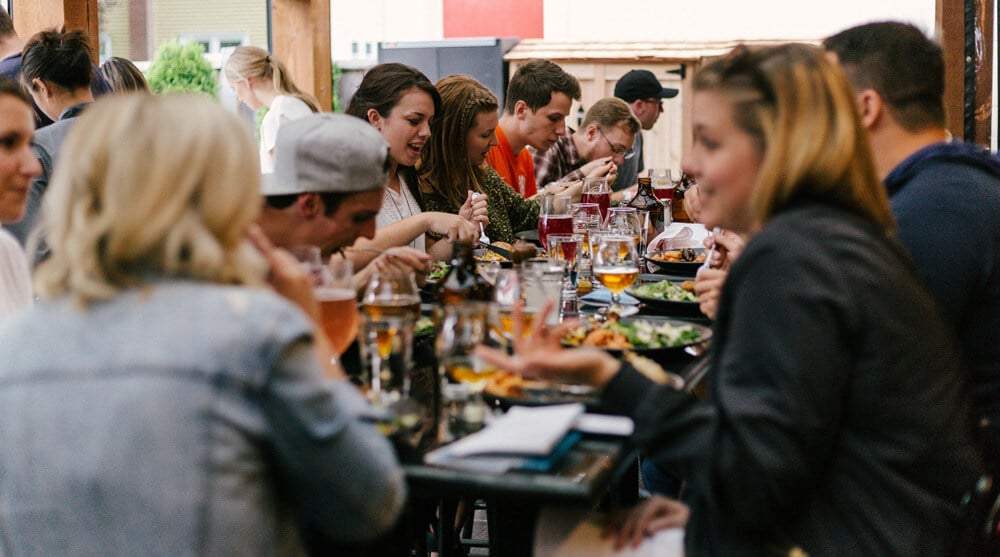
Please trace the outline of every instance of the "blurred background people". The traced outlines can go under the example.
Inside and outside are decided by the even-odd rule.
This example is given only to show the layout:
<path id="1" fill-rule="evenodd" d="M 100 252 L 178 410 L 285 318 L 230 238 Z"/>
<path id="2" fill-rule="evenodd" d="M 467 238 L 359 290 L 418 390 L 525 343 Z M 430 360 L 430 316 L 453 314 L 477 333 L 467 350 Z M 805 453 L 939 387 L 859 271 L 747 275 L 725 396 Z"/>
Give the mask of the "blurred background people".
<path id="1" fill-rule="evenodd" d="M 33 145 L 35 153 L 41 164 L 42 173 L 33 181 L 24 216 L 20 222 L 5 226 L 23 245 L 36 223 L 40 207 L 66 134 L 75 124 L 76 118 L 94 99 L 91 89 L 92 70 L 91 51 L 86 35 L 80 31 L 43 31 L 31 37 L 25 45 L 21 59 L 20 81 L 33 99 L 35 104 L 55 123 L 37 131 Z"/>
<path id="2" fill-rule="evenodd" d="M 626 102 L 640 123 L 643 130 L 652 129 L 663 110 L 663 99 L 676 97 L 679 93 L 678 89 L 663 87 L 653 73 L 647 70 L 630 70 L 617 81 L 614 90 L 614 96 Z M 614 185 L 614 190 L 620 191 L 636 185 L 639 173 L 644 170 L 643 151 L 643 137 L 641 131 L 635 135 L 631 149 L 634 156 L 625 160 L 618 165 L 618 178 Z"/>
<path id="3" fill-rule="evenodd" d="M 945 128 L 944 91 L 944 60 L 941 48 L 912 25 L 895 22 L 882 22 L 858 26 L 838 33 L 824 41 L 824 47 L 836 57 L 855 90 L 862 121 L 872 146 L 876 168 L 886 188 L 898 226 L 897 236 L 912 257 L 919 276 L 926 282 L 943 316 L 956 335 L 970 369 L 977 413 L 985 435 L 982 445 L 990 457 L 992 471 L 1000 474 L 1000 162 L 974 146 L 950 140 Z"/>
<path id="4" fill-rule="evenodd" d="M 20 80 L 21 59 L 25 41 L 15 31 L 12 20 L 8 12 L 0 5 L 0 76 L 16 82 Z M 96 65 L 92 65 L 91 93 L 95 98 L 112 91 L 111 86 L 107 83 Z M 55 119 L 48 116 L 35 104 L 36 129 L 40 129 L 52 123 Z"/>
<path id="5" fill-rule="evenodd" d="M 331 359 L 332 349 L 320 330 L 311 278 L 288 253 L 271 247 L 259 230 L 251 230 L 258 254 L 246 236 L 260 207 L 258 170 L 245 162 L 256 153 L 242 123 L 209 98 L 183 95 L 127 95 L 102 101 L 88 110 L 70 136 L 45 205 L 45 224 L 52 255 L 37 268 L 35 280 L 43 302 L 0 325 L 0 438 L 12 441 L 0 445 L 1 535 L 5 549 L 15 554 L 228 554 L 251 555 L 303 554 L 296 524 L 314 528 L 338 540 L 364 540 L 392 526 L 405 498 L 404 478 L 388 441 L 358 417 L 367 404 Z M 263 283 L 267 270 L 280 297 Z M 375 151 L 377 138 L 356 137 Z"/>
<path id="6" fill-rule="evenodd" d="M 266 106 L 269 110 L 260 122 L 259 152 L 261 173 L 268 174 L 273 171 L 277 132 L 282 124 L 320 111 L 320 105 L 314 97 L 300 89 L 294 82 L 282 62 L 265 50 L 255 46 L 240 46 L 235 48 L 224 66 L 226 78 L 238 99 L 255 112 Z"/>
<path id="7" fill-rule="evenodd" d="M 435 85 L 442 99 L 441 113 L 431 121 L 431 137 L 423 152 L 419 165 L 421 191 L 428 209 L 457 214 L 473 193 L 485 194 L 481 200 L 488 200 L 488 223 L 484 230 L 491 241 L 513 243 L 515 231 L 537 229 L 539 206 L 536 200 L 527 200 L 511 188 L 485 161 L 488 150 L 497 144 L 495 131 L 498 118 L 498 100 L 490 90 L 473 78 L 463 75 L 452 75 L 442 79 Z"/>
<path id="8" fill-rule="evenodd" d="M 586 112 L 580 128 L 562 136 L 546 151 L 540 151 L 529 145 L 527 149 L 532 154 L 537 184 L 545 185 L 554 182 L 569 182 L 591 177 L 607 177 L 610 185 L 616 183 L 618 167 L 635 154 L 630 150 L 635 137 L 640 131 L 639 121 L 633 116 L 627 104 L 617 98 L 609 97 L 597 101 Z"/>
<path id="9" fill-rule="evenodd" d="M 892 239 L 893 218 L 858 116 L 853 92 L 838 68 L 816 46 L 792 44 L 751 50 L 743 46 L 708 64 L 693 78 L 693 144 L 683 168 L 700 183 L 703 223 L 751 236 L 725 281 L 714 328 L 710 395 L 705 402 L 651 380 L 601 349 L 565 350 L 559 342 L 569 323 L 548 332 L 536 328 L 520 342 L 516 356 L 482 346 L 476 351 L 492 364 L 526 375 L 582 380 L 602 389 L 602 401 L 631 416 L 637 425 L 633 439 L 656 464 L 686 479 L 685 499 L 691 510 L 685 533 L 686 555 L 948 555 L 958 526 L 960 501 L 980 472 L 981 463 L 972 440 L 971 416 L 961 366 L 946 330 L 901 246 Z M 682 514 L 682 506 L 638 511 L 646 519 Z M 640 539 L 649 526 L 639 519 L 621 540 Z"/>
<path id="10" fill-rule="evenodd" d="M 18 84 L 0 77 L 0 170 L 0 223 L 12 223 L 22 219 L 32 179 L 41 172 L 41 167 L 31 148 L 34 131 L 34 117 L 30 99 Z M 32 303 L 32 285 L 26 256 L 19 242 L 5 230 L 0 229 L 0 321 Z"/>
<path id="11" fill-rule="evenodd" d="M 110 85 L 113 92 L 119 94 L 138 92 L 150 93 L 150 89 L 143 73 L 129 59 L 111 56 L 100 67 L 101 74 Z"/>
<path id="12" fill-rule="evenodd" d="M 360 118 L 376 128 L 388 142 L 391 161 L 381 209 L 376 219 L 376 236 L 370 241 L 361 239 L 349 254 L 357 267 L 361 267 L 376 255 L 372 251 L 407 245 L 419 251 L 427 252 L 435 260 L 449 260 L 452 252 L 451 242 L 458 240 L 474 243 L 479 234 L 478 222 L 487 223 L 485 199 L 465 202 L 457 215 L 440 212 L 425 212 L 415 167 L 431 134 L 430 121 L 440 110 L 441 98 L 434 86 L 420 70 L 398 63 L 386 63 L 375 66 L 366 73 L 346 110 L 347 114 Z"/>
<path id="13" fill-rule="evenodd" d="M 508 83 L 503 112 L 496 127 L 497 145 L 491 148 L 487 155 L 487 161 L 506 182 L 523 197 L 530 198 L 539 193 L 531 153 L 524 149 L 529 145 L 540 151 L 547 151 L 558 139 L 566 134 L 565 119 L 568 115 L 573 101 L 581 99 L 581 91 L 577 79 L 549 60 L 532 60 L 519 66 Z M 563 186 L 555 186 L 549 193 L 557 193 Z"/>

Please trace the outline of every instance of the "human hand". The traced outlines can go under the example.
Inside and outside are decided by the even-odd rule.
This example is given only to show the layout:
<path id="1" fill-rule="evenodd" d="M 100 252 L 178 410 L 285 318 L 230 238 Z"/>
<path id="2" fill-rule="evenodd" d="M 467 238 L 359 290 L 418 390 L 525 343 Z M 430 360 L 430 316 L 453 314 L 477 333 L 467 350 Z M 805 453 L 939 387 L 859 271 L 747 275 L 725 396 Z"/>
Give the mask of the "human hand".
<path id="1" fill-rule="evenodd" d="M 638 547 L 644 539 L 663 529 L 681 527 L 686 526 L 690 516 L 690 510 L 688 506 L 676 500 L 657 495 L 653 495 L 640 503 L 625 513 L 614 516 L 605 532 L 606 537 L 614 535 L 616 539 L 614 545 L 616 551 L 620 551 L 629 546 L 633 548 Z"/>
<path id="2" fill-rule="evenodd" d="M 710 235 L 706 237 L 703 243 L 706 248 L 711 250 L 714 245 L 712 257 L 712 261 L 709 262 L 709 266 L 716 269 L 723 269 L 727 270 L 740 254 L 745 244 L 743 237 L 736 233 L 726 229 L 723 229 L 718 232 Z"/>
<path id="3" fill-rule="evenodd" d="M 515 304 L 512 331 L 514 354 L 510 356 L 504 351 L 481 345 L 476 348 L 475 354 L 491 365 L 527 377 L 587 384 L 602 388 L 620 369 L 620 362 L 603 350 L 590 347 L 567 349 L 562 346 L 561 340 L 568 331 L 580 323 L 573 321 L 564 322 L 551 328 L 545 325 L 546 319 L 553 306 L 550 301 L 534 318 L 530 332 L 525 333 L 522 308 L 520 304 Z"/>
<path id="4" fill-rule="evenodd" d="M 719 300 L 728 270 L 724 269 L 719 269 L 703 268 L 698 273 L 695 279 L 695 293 L 698 297 L 700 310 L 708 317 L 714 320 L 717 313 Z"/>
<path id="5" fill-rule="evenodd" d="M 697 185 L 695 185 L 687 189 L 684 193 L 684 208 L 690 219 L 694 222 L 702 223 L 702 211 L 703 207 L 700 198 L 700 191 Z"/>
<path id="6" fill-rule="evenodd" d="M 469 190 L 466 201 L 459 210 L 459 216 L 472 222 L 481 223 L 484 227 L 489 224 L 488 209 L 488 196 L 485 194 L 477 193 Z"/>
<path id="7" fill-rule="evenodd" d="M 422 286 L 425 281 L 430 270 L 431 262 L 431 257 L 425 252 L 414 249 L 407 246 L 390 248 L 373 260 L 372 264 L 377 272 L 397 271 L 409 274 L 414 274 L 418 286 Z"/>
<path id="8" fill-rule="evenodd" d="M 426 231 L 446 237 L 452 242 L 459 240 L 476 243 L 479 236 L 479 230 L 478 225 L 457 215 L 440 212 L 425 212 L 420 214 L 426 219 L 427 224 Z"/>
<path id="9" fill-rule="evenodd" d="M 617 165 L 614 164 L 613 157 L 603 157 L 590 161 L 579 168 L 586 178 L 597 177 L 602 177 L 607 176 L 610 184 L 617 173 Z"/>
<path id="10" fill-rule="evenodd" d="M 289 251 L 274 246 L 258 225 L 252 224 L 248 227 L 247 235 L 251 243 L 264 257 L 270 270 L 268 280 L 273 289 L 279 294 L 303 310 L 315 323 L 319 322 L 319 305 L 314 295 L 314 279 Z"/>

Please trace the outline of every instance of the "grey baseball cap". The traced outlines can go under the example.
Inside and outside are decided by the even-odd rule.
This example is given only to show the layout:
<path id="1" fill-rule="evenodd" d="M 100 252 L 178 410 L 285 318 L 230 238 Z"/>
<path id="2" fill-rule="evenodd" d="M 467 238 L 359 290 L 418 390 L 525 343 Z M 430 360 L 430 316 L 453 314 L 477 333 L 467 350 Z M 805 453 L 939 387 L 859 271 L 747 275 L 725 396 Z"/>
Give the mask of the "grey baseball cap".
<path id="1" fill-rule="evenodd" d="M 262 177 L 262 194 L 266 196 L 313 192 L 356 193 L 381 189 L 386 183 L 389 164 L 388 145 L 378 130 L 361 119 L 343 114 L 319 113 L 282 123 L 276 138 L 274 173 Z"/>

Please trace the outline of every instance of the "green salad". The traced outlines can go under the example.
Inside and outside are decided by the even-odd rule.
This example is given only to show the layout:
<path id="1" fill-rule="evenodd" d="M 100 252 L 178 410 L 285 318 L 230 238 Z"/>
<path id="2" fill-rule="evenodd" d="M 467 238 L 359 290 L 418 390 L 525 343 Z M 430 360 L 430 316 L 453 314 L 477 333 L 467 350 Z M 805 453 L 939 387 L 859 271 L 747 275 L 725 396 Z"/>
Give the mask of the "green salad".
<path id="1" fill-rule="evenodd" d="M 447 273 L 450 267 L 448 263 L 443 261 L 436 261 L 433 265 L 427 279 L 434 281 L 437 281 L 443 278 Z"/>
<path id="2" fill-rule="evenodd" d="M 691 325 L 676 325 L 665 322 L 658 323 L 640 319 L 623 322 L 611 319 L 602 323 L 579 327 L 570 331 L 564 339 L 565 344 L 594 346 L 617 349 L 645 349 L 684 346 L 703 341 L 704 330 Z"/>
<path id="3" fill-rule="evenodd" d="M 415 323 L 414 330 L 414 334 L 418 335 L 432 333 L 435 328 L 435 323 L 433 319 L 429 317 L 425 316 L 421 316 Z"/>
<path id="4" fill-rule="evenodd" d="M 663 282 L 651 283 L 633 287 L 628 290 L 629 294 L 634 294 L 638 297 L 649 298 L 659 300 L 679 302 L 697 302 L 698 298 L 694 293 L 683 289 L 679 284 L 668 281 L 661 281 Z"/>

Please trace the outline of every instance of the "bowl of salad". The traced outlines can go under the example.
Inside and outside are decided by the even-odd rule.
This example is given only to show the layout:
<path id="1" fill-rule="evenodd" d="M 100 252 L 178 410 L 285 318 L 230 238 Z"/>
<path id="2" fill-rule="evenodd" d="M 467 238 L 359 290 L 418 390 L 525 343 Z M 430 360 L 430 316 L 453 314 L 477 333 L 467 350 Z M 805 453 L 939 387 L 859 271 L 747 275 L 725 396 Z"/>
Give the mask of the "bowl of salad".
<path id="1" fill-rule="evenodd" d="M 694 280 L 679 281 L 661 280 L 630 287 L 626 292 L 643 303 L 650 312 L 662 315 L 695 316 L 702 316 L 699 306 L 698 299 L 694 292 Z"/>
<path id="2" fill-rule="evenodd" d="M 615 353 L 633 351 L 654 359 L 659 355 L 669 353 L 682 352 L 686 347 L 703 343 L 711 338 L 711 329 L 703 325 L 661 317 L 652 316 L 619 318 L 613 314 L 602 321 L 594 318 L 587 319 L 579 326 L 569 331 L 563 339 L 563 344 L 569 346 L 592 346 L 602 348 Z"/>

